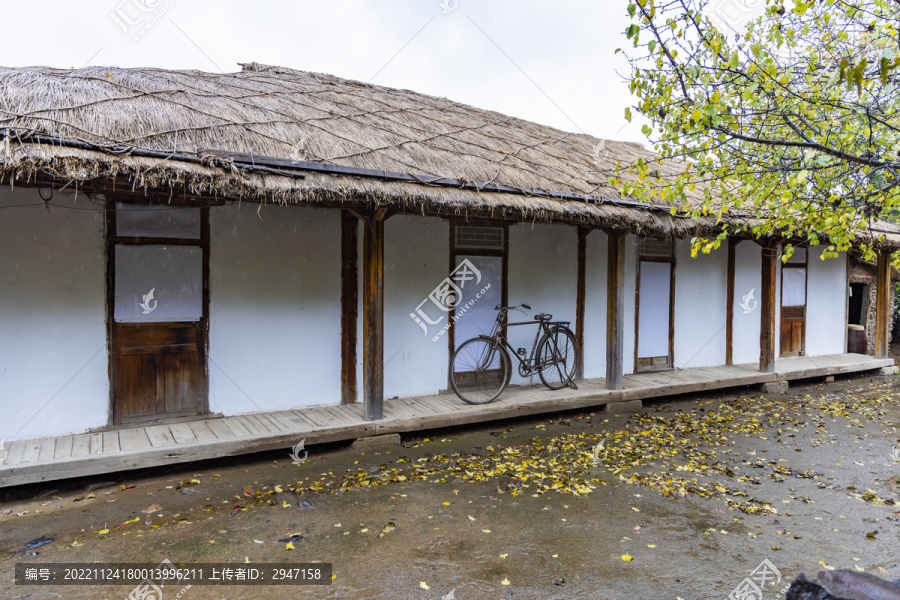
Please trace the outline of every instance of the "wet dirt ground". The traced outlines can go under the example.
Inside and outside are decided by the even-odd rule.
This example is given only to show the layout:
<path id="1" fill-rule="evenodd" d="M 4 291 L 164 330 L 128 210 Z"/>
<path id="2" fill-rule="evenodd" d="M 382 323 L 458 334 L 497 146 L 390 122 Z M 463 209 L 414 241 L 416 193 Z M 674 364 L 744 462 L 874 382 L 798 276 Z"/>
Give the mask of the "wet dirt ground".
<path id="1" fill-rule="evenodd" d="M 787 394 L 763 394 L 750 388 L 677 397 L 647 404 L 641 413 L 616 415 L 597 409 L 405 435 L 403 445 L 358 452 L 342 444 L 310 447 L 308 462 L 294 466 L 287 450 L 93 478 L 0 490 L 0 535 L 0 598 L 125 599 L 135 586 L 15 586 L 15 564 L 53 562 L 226 563 L 332 563 L 334 576 L 330 586 L 166 586 L 162 600 L 321 598 L 474 599 L 479 598 L 724 599 L 767 558 L 782 577 L 766 586 L 764 598 L 774 598 L 800 572 L 811 575 L 824 568 L 857 569 L 892 580 L 900 577 L 900 461 L 900 378 L 847 377 L 830 384 L 814 381 L 794 383 Z M 54 541 L 30 550 L 25 544 L 43 536 Z M 606 441 L 594 466 L 593 447 L 602 438 Z"/>

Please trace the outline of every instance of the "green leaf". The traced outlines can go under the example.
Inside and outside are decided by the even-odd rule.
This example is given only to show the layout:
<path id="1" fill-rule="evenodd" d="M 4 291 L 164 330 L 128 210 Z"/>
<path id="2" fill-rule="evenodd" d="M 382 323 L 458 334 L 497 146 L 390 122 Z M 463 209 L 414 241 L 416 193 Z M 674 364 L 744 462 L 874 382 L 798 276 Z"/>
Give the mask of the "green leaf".
<path id="1" fill-rule="evenodd" d="M 626 107 L 625 110 L 625 117 L 630 123 L 632 119 L 632 113 L 630 107 Z"/>

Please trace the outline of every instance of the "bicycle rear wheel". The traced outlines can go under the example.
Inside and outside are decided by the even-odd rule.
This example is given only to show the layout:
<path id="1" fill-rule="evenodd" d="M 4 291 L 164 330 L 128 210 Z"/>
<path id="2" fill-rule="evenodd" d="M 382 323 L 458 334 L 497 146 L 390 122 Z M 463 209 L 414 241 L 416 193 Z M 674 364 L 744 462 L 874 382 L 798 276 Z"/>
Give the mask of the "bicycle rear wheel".
<path id="1" fill-rule="evenodd" d="M 568 328 L 560 326 L 545 334 L 539 343 L 537 350 L 537 361 L 542 367 L 539 373 L 540 379 L 549 389 L 556 390 L 565 387 L 572 381 L 575 372 L 576 350 L 576 340 L 574 335 Z"/>
<path id="2" fill-rule="evenodd" d="M 454 353 L 451 359 L 449 378 L 452 389 L 463 401 L 473 405 L 486 404 L 495 400 L 507 385 L 510 373 L 510 359 L 505 349 L 486 339 L 474 338 L 463 343 Z"/>

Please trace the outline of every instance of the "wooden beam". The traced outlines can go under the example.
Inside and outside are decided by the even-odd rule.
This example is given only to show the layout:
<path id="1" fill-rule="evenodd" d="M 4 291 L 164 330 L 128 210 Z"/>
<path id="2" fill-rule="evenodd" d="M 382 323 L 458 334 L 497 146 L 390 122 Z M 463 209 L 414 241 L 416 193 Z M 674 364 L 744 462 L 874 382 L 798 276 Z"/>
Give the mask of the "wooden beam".
<path id="1" fill-rule="evenodd" d="M 735 294 L 735 277 L 736 245 L 742 240 L 729 237 L 727 241 L 728 246 L 727 267 L 727 282 L 726 286 L 727 294 L 726 317 L 726 365 L 729 366 L 733 365 L 733 326 Z"/>
<path id="2" fill-rule="evenodd" d="M 384 398 L 383 389 L 383 358 L 384 272 L 384 220 L 387 215 L 386 209 L 378 209 L 365 220 L 364 247 L 363 324 L 364 406 L 365 420 L 372 421 L 383 419 Z"/>
<path id="3" fill-rule="evenodd" d="M 586 227 L 578 227 L 577 232 L 578 237 L 577 246 L 577 276 L 576 299 L 576 322 L 575 333 L 577 346 L 576 351 L 576 367 L 575 380 L 584 380 L 584 328 L 586 285 L 586 238 L 593 229 Z"/>
<path id="4" fill-rule="evenodd" d="M 624 299 L 625 247 L 626 234 L 622 233 L 608 231 L 607 307 L 607 324 L 606 387 L 611 390 L 623 390 L 624 362 Z"/>
<path id="5" fill-rule="evenodd" d="M 875 358 L 884 359 L 889 358 L 891 301 L 892 292 L 891 285 L 891 250 L 883 249 L 878 252 L 877 259 L 876 302 L 875 351 Z"/>
<path id="6" fill-rule="evenodd" d="M 342 230 L 341 237 L 341 398 L 341 404 L 349 404 L 357 402 L 357 331 L 358 309 L 358 217 L 343 210 L 341 217 Z"/>
<path id="7" fill-rule="evenodd" d="M 776 356 L 776 286 L 778 246 L 773 241 L 761 242 L 761 254 L 762 264 L 761 268 L 760 329 L 760 372 L 767 373 L 774 373 Z"/>

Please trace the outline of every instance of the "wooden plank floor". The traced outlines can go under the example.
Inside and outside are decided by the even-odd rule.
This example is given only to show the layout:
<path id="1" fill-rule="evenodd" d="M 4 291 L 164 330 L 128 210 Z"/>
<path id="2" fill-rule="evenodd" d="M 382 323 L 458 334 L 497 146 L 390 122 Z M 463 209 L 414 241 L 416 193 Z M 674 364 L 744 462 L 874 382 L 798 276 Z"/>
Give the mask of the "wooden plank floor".
<path id="1" fill-rule="evenodd" d="M 305 438 L 305 445 L 479 422 L 736 386 L 871 370 L 894 364 L 892 360 L 853 354 L 840 354 L 816 357 L 794 357 L 777 360 L 775 374 L 758 373 L 758 364 L 711 367 L 626 375 L 622 391 L 606 391 L 604 379 L 579 381 L 578 390 L 568 389 L 552 391 L 540 385 L 511 387 L 494 403 L 482 406 L 469 406 L 452 394 L 385 400 L 385 419 L 375 422 L 364 421 L 361 404 L 308 407 L 283 411 L 211 418 L 186 422 L 107 430 L 100 432 L 11 442 L 0 466 L 0 487 L 106 473 L 270 450 L 289 448 Z"/>

